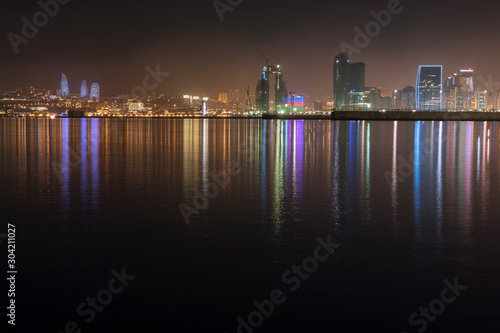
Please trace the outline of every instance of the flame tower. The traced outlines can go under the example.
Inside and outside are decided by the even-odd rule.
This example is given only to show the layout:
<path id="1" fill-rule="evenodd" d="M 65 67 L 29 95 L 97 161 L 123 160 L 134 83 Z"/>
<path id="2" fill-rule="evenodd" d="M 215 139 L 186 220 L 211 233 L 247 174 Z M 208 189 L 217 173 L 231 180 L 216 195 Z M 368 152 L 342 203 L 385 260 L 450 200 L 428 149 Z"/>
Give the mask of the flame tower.
<path id="1" fill-rule="evenodd" d="M 69 91 L 68 82 L 67 78 L 65 74 L 62 74 L 61 84 L 60 91 L 60 96 L 69 96 Z"/>
<path id="2" fill-rule="evenodd" d="M 82 83 L 81 87 L 80 98 L 83 98 L 88 96 L 88 91 L 87 87 L 86 80 L 83 80 Z"/>
<path id="3" fill-rule="evenodd" d="M 90 99 L 91 99 L 95 98 L 97 102 L 98 101 L 100 96 L 100 87 L 98 82 L 95 82 L 91 84 Z"/>

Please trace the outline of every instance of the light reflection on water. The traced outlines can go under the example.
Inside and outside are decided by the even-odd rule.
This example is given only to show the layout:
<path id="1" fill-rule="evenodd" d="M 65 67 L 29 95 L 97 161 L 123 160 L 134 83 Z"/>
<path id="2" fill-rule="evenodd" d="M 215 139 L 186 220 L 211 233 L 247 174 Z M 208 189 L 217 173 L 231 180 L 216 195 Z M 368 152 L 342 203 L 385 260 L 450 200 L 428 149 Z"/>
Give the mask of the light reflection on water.
<path id="1" fill-rule="evenodd" d="M 226 199 L 237 201 L 245 208 L 260 212 L 259 221 L 269 220 L 277 232 L 287 220 L 306 222 L 306 211 L 311 205 L 320 205 L 318 213 L 337 225 L 346 216 L 356 216 L 358 222 L 369 225 L 378 220 L 381 212 L 388 208 L 394 237 L 399 238 L 402 224 L 409 224 L 407 213 L 411 211 L 414 236 L 419 239 L 432 221 L 439 232 L 437 238 L 442 240 L 443 222 L 453 218 L 466 234 L 476 220 L 487 221 L 491 216 L 491 203 L 496 201 L 496 193 L 490 190 L 496 187 L 497 178 L 492 176 L 498 168 L 496 123 L 457 122 L 341 122 L 290 120 L 210 120 L 206 119 L 162 120 L 151 119 L 19 120 L 6 119 L 1 121 L 2 176 L 16 180 L 15 190 L 27 195 L 27 185 L 49 186 L 57 192 L 46 194 L 60 204 L 62 217 L 68 220 L 75 207 L 71 203 L 77 200 L 80 207 L 99 213 L 105 193 L 114 190 L 110 186 L 115 176 L 125 183 L 115 185 L 136 188 L 150 184 L 152 188 L 139 189 L 139 193 L 161 191 L 161 196 L 169 200 L 188 203 L 194 198 L 193 190 L 206 191 L 211 181 L 210 172 L 223 171 L 231 160 L 236 160 L 243 170 L 241 177 L 233 177 L 230 183 L 210 205 L 222 207 Z M 165 191 L 157 185 L 169 183 Z M 247 148 L 250 154 L 242 154 L 242 148 Z"/>
<path id="2" fill-rule="evenodd" d="M 450 274 L 468 278 L 470 297 L 499 291 L 499 287 L 484 281 L 498 281 L 500 273 L 497 257 L 499 246 L 499 133 L 496 122 L 343 122 L 299 120 L 130 119 L 0 119 L 0 208 L 6 221 L 23 221 L 25 242 L 37 247 L 25 260 L 26 271 L 40 267 L 63 275 L 52 283 L 58 284 L 74 270 L 88 281 L 108 273 L 118 259 L 125 257 L 141 276 L 152 300 L 158 294 L 181 302 L 193 287 L 193 278 L 210 300 L 222 298 L 212 287 L 227 284 L 226 297 L 233 301 L 225 310 L 234 319 L 233 305 L 244 309 L 255 296 L 276 287 L 284 270 L 308 256 L 317 236 L 331 234 L 343 246 L 337 258 L 324 266 L 309 291 L 315 295 L 313 303 L 301 298 L 307 308 L 329 304 L 323 311 L 340 315 L 331 319 L 352 326 L 352 308 L 375 309 L 382 295 L 404 321 L 420 304 L 422 294 L 440 287 L 443 278 L 453 278 Z M 214 175 L 226 171 L 232 160 L 241 170 L 239 174 L 223 177 L 227 184 L 208 200 L 206 207 L 190 217 L 191 224 L 186 228 L 178 204 L 192 205 L 196 194 L 213 190 Z M 209 308 L 212 304 L 194 291 L 187 298 L 198 299 Z M 461 312 L 454 308 L 455 319 L 470 311 L 465 305 Z M 170 320 L 183 320 L 189 315 L 177 317 L 172 305 Z M 237 297 L 242 284 L 249 297 Z M 164 280 L 172 281 L 172 288 L 161 284 Z M 274 282 L 269 285 L 263 282 L 267 277 Z M 42 282 L 49 284 L 52 277 L 47 277 Z M 67 303 L 78 304 L 79 298 Z M 231 325 L 222 323 L 220 330 Z"/>

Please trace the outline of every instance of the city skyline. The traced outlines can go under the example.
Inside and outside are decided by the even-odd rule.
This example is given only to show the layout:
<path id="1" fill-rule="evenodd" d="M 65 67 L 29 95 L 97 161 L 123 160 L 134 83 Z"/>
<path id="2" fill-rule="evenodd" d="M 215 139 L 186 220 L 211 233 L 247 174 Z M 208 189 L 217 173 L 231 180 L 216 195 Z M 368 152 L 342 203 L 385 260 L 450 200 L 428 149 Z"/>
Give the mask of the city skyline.
<path id="1" fill-rule="evenodd" d="M 500 332 L 498 299 L 500 295 L 499 224 L 500 117 L 499 2 L 482 0 L 464 4 L 449 0 L 286 1 L 282 0 L 20 0 L 3 3 L 0 19 L 0 200 L 4 231 L 0 231 L 7 282 L 4 317 L 10 332 L 122 333 L 163 332 L 290 333 L 349 332 L 452 333 Z"/>
<path id="2" fill-rule="evenodd" d="M 284 21 L 282 30 L 292 32 L 283 38 L 276 39 L 277 33 L 265 26 L 248 28 L 251 24 L 247 24 L 265 3 L 261 1 L 242 4 L 225 14 L 224 22 L 220 21 L 211 3 L 195 6 L 180 3 L 172 5 L 170 20 L 159 20 L 159 13 L 147 20 L 139 14 L 164 8 L 160 2 L 151 1 L 143 9 L 136 0 L 120 4 L 125 17 L 140 20 L 133 28 L 126 27 L 123 35 L 115 33 L 121 25 L 110 14 L 118 4 L 113 1 L 105 1 L 100 8 L 103 13 L 94 18 L 95 22 L 85 30 L 70 23 L 80 13 L 96 16 L 92 6 L 76 2 L 60 6 L 58 14 L 26 44 L 21 44 L 16 55 L 8 38 L 4 38 L 4 47 L 0 52 L 1 63 L 9 63 L 0 79 L 0 87 L 23 85 L 50 86 L 52 70 L 63 71 L 70 77 L 99 77 L 111 95 L 128 91 L 142 81 L 145 66 L 159 63 L 171 76 L 160 85 L 159 89 L 181 93 L 188 90 L 215 94 L 224 87 L 233 86 L 243 91 L 249 84 L 253 85 L 258 79 L 255 69 L 262 61 L 254 47 L 259 44 L 266 54 L 277 54 L 284 49 L 282 65 L 287 74 L 287 83 L 303 94 L 327 94 L 330 90 L 331 57 L 341 51 L 339 45 L 344 42 L 354 45 L 355 27 L 362 27 L 373 19 L 371 11 L 379 12 L 387 6 L 387 1 L 378 1 L 367 4 L 320 4 L 282 9 L 291 18 L 309 18 L 300 23 Z M 463 52 L 463 50 L 482 50 L 485 46 L 484 41 L 497 41 L 495 21 L 489 19 L 498 4 L 480 0 L 472 10 L 457 8 L 450 0 L 433 4 L 424 1 L 402 2 L 403 10 L 365 47 L 351 57 L 353 62 L 363 61 L 367 67 L 367 86 L 381 86 L 386 93 L 414 84 L 413 73 L 420 64 L 436 63 L 444 65 L 444 77 L 452 75 L 452 69 L 473 67 L 478 75 L 500 77 L 500 72 L 493 52 Z M 7 5 L 5 20 L 0 24 L 5 30 L 19 35 L 23 26 L 22 17 L 31 18 L 40 8 L 28 2 Z M 97 31 L 110 31 L 113 43 L 96 42 L 90 47 L 75 47 L 83 35 L 97 34 Z M 192 30 L 173 34 L 174 28 L 184 23 L 187 18 L 195 22 Z M 329 7 L 341 11 L 346 15 L 333 23 L 328 20 Z M 416 20 L 423 17 L 434 22 L 434 28 L 418 26 Z M 146 36 L 146 40 L 131 44 L 128 36 Z M 459 20 L 443 23 L 439 19 L 452 14 Z M 468 30 L 462 30 L 459 17 L 467 18 Z M 63 47 L 58 40 L 64 36 L 72 36 Z M 432 48 L 421 47 L 424 36 Z M 451 30 L 455 32 L 454 42 L 448 41 Z M 215 41 L 209 36 L 218 36 Z M 483 9 L 479 15 L 477 7 Z"/>

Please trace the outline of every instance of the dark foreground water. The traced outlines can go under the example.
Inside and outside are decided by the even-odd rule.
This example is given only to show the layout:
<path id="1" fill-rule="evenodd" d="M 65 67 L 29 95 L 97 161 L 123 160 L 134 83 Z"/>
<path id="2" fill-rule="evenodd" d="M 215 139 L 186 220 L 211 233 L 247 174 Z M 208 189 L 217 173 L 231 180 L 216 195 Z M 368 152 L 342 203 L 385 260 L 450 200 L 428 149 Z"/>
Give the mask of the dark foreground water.
<path id="1" fill-rule="evenodd" d="M 20 332 L 322 332 L 498 332 L 500 328 L 500 129 L 495 122 L 365 122 L 168 119 L 86 119 L 30 120 L 0 119 L 0 204 L 3 233 L 7 233 L 7 222 L 16 225 L 16 329 Z M 0 245 L 3 275 L 7 270 L 7 247 L 5 237 Z M 3 280 L 2 307 L 8 306 L 8 286 Z M 328 242 L 339 244 L 330 254 Z"/>

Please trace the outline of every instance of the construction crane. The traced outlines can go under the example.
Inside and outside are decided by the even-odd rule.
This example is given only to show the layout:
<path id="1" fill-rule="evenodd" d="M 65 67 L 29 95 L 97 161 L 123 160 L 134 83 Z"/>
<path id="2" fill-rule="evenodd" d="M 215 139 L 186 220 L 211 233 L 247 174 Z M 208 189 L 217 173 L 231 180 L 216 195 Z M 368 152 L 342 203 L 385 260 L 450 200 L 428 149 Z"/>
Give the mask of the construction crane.
<path id="1" fill-rule="evenodd" d="M 283 53 L 283 51 L 280 51 L 280 53 L 277 63 L 278 67 L 280 65 L 280 61 L 282 57 Z"/>
<path id="2" fill-rule="evenodd" d="M 268 56 L 266 57 L 262 51 L 259 45 L 257 48 L 259 52 L 264 59 L 266 63 L 266 67 L 268 65 L 270 60 L 270 56 Z"/>
<path id="3" fill-rule="evenodd" d="M 280 62 L 284 51 L 281 51 L 279 56 L 278 61 L 275 65 L 270 65 L 270 56 L 266 57 L 258 45 L 257 49 L 263 58 L 266 64 L 264 68 L 262 73 L 262 77 L 257 87 L 256 100 L 256 108 L 260 111 L 267 113 L 270 111 L 269 104 L 270 91 L 269 87 L 269 83 L 270 75 L 275 74 L 275 111 L 280 112 L 282 108 L 282 104 L 281 101 L 286 94 L 286 85 L 282 78 L 282 74 L 279 62 Z"/>

